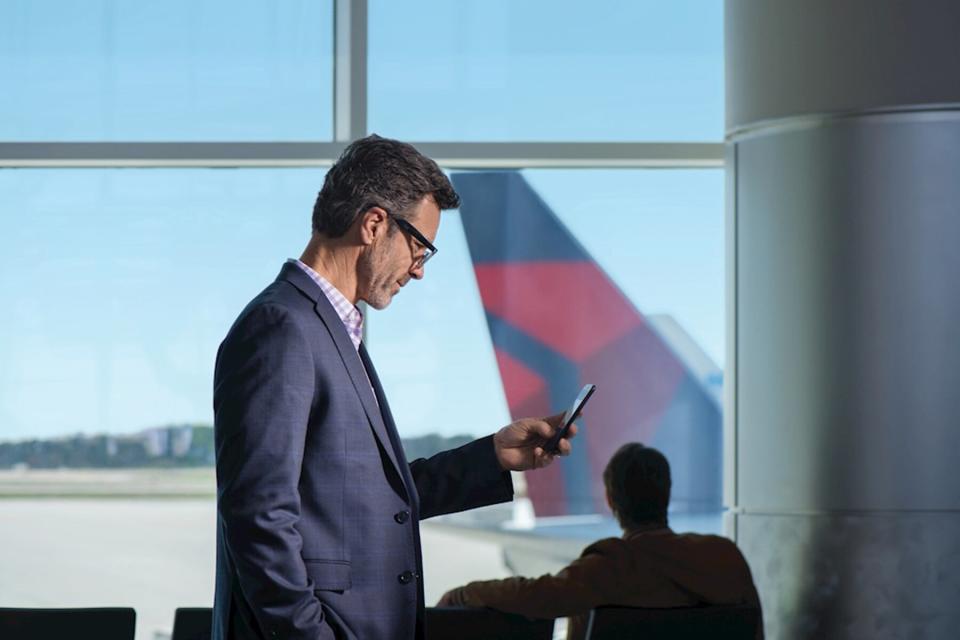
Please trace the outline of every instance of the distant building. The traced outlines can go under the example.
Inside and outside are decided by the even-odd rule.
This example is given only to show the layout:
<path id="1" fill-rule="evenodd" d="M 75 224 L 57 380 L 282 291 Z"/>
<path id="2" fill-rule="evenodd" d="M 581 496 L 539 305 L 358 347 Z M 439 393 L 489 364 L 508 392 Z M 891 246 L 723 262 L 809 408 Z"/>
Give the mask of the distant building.
<path id="1" fill-rule="evenodd" d="M 167 455 L 169 448 L 170 434 L 167 428 L 152 428 L 141 432 L 139 435 L 142 440 L 145 452 L 150 457 L 159 457 Z"/>
<path id="2" fill-rule="evenodd" d="M 189 426 L 183 426 L 179 427 L 169 427 L 170 437 L 170 452 L 173 458 L 182 458 L 187 456 L 191 449 L 193 438 L 193 427 Z"/>

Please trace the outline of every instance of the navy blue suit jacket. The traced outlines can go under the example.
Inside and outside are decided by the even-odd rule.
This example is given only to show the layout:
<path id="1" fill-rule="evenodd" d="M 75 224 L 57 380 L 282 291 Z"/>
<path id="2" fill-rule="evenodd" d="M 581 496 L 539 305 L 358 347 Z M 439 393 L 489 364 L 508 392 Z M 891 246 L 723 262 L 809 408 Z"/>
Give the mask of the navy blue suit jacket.
<path id="1" fill-rule="evenodd" d="M 509 500 L 514 492 L 509 474 L 498 466 L 491 436 L 408 465 L 377 375 L 363 347 L 358 355 L 340 319 L 319 286 L 296 265 L 286 263 L 276 279 L 242 311 L 218 350 L 214 384 L 215 435 L 218 500 L 216 589 L 213 626 L 213 639 L 422 638 L 423 596 L 419 519 Z"/>

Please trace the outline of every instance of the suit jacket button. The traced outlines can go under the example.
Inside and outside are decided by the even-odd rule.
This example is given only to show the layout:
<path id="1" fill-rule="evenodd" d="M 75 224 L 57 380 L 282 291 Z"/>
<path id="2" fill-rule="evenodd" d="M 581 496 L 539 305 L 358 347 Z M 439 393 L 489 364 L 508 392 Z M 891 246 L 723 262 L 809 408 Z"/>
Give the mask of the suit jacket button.
<path id="1" fill-rule="evenodd" d="M 410 583 L 413 579 L 413 573 L 410 571 L 405 571 L 398 575 L 398 581 L 402 584 L 406 584 Z"/>
<path id="2" fill-rule="evenodd" d="M 394 519 L 398 524 L 402 524 L 406 523 L 409 518 L 409 511 L 404 510 L 399 512 L 394 515 Z"/>

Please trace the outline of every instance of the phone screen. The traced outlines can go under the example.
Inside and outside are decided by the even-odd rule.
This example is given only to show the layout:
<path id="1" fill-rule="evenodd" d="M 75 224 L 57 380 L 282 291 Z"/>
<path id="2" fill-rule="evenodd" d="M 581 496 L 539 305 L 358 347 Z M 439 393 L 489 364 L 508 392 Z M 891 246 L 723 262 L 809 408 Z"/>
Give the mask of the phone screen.
<path id="1" fill-rule="evenodd" d="M 560 427 L 554 435 L 546 444 L 544 448 L 546 452 L 555 452 L 558 448 L 560 440 L 566 435 L 569 428 L 579 416 L 583 408 L 596 389 L 596 385 L 592 384 L 586 384 L 580 391 L 574 400 L 569 410 L 565 412 Z"/>

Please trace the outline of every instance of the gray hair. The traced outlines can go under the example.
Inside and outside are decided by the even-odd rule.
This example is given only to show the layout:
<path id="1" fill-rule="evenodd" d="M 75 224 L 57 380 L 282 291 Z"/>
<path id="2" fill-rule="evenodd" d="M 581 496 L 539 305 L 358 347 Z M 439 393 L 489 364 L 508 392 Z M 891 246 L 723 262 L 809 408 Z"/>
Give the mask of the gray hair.
<path id="1" fill-rule="evenodd" d="M 350 144 L 327 173 L 313 210 L 312 225 L 314 231 L 330 238 L 341 237 L 352 225 L 356 219 L 371 207 L 380 206 L 401 219 L 407 216 L 407 210 L 427 195 L 432 195 L 441 210 L 457 208 L 461 202 L 447 177 L 433 160 L 421 154 L 412 145 L 373 134 Z"/>

